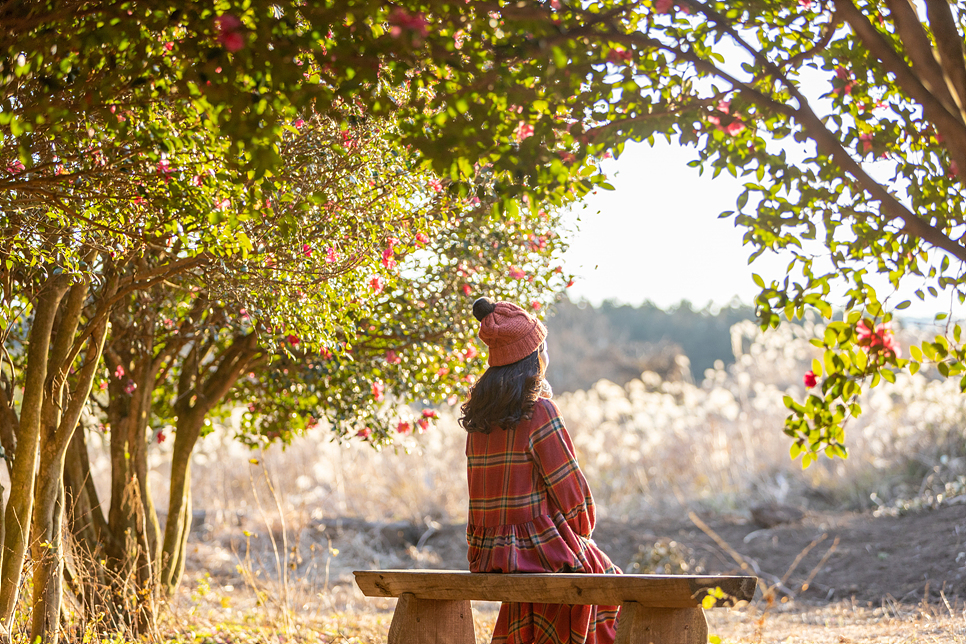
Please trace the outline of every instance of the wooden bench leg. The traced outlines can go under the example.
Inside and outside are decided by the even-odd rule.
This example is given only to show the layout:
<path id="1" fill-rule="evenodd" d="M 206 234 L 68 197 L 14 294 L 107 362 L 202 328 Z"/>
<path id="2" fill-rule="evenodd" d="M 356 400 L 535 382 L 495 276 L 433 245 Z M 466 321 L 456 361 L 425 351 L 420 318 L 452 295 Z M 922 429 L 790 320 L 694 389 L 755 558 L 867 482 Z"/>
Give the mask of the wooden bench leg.
<path id="1" fill-rule="evenodd" d="M 708 630 L 706 618 L 702 608 L 647 608 L 636 602 L 624 602 L 618 619 L 615 644 L 708 644 Z"/>
<path id="2" fill-rule="evenodd" d="M 403 593 L 398 598 L 388 636 L 388 644 L 475 644 L 475 633 L 470 601 L 466 600 L 457 601 L 417 599 L 410 593 Z"/>

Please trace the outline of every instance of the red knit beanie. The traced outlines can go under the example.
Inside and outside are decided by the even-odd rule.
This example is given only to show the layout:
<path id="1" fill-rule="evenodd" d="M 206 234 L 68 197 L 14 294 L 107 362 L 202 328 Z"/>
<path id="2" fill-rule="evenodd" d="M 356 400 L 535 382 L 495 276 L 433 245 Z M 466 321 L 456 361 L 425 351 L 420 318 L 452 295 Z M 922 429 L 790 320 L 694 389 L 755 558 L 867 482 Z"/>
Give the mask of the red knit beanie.
<path id="1" fill-rule="evenodd" d="M 503 366 L 519 361 L 536 351 L 547 336 L 547 330 L 544 325 L 517 305 L 509 302 L 494 302 L 488 298 L 480 298 L 474 302 L 473 309 L 474 316 L 481 322 L 478 336 L 489 348 L 488 365 L 493 366 Z"/>

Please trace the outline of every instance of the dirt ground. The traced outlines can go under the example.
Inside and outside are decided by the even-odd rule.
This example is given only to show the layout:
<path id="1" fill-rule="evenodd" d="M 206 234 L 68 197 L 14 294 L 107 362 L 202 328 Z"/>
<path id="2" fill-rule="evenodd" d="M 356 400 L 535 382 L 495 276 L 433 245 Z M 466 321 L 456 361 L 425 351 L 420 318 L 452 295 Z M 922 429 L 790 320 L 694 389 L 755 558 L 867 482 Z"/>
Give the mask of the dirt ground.
<path id="1" fill-rule="evenodd" d="M 966 505 L 958 504 L 896 517 L 875 517 L 870 514 L 840 513 L 809 513 L 800 521 L 764 530 L 743 517 L 722 517 L 707 520 L 707 533 L 689 519 L 658 524 L 601 522 L 595 534 L 595 541 L 616 560 L 627 566 L 636 553 L 638 543 L 648 543 L 660 539 L 672 539 L 684 546 L 707 573 L 757 574 L 762 586 L 777 586 L 778 596 L 789 596 L 805 602 L 830 602 L 847 599 L 878 604 L 885 598 L 902 603 L 919 603 L 928 591 L 930 602 L 956 598 L 966 599 Z"/>
<path id="2" fill-rule="evenodd" d="M 664 562 L 688 563 L 688 573 L 757 574 L 760 589 L 774 588 L 776 601 L 786 597 L 800 604 L 826 604 L 844 600 L 875 607 L 886 601 L 904 604 L 966 600 L 966 504 L 957 504 L 893 517 L 843 512 L 809 512 L 799 521 L 764 529 L 745 516 L 722 516 L 671 520 L 599 521 L 594 537 L 597 543 L 625 572 L 634 572 L 634 558 Z M 355 519 L 333 519 L 302 528 L 297 534 L 288 533 L 289 559 L 286 563 L 292 582 L 352 592 L 352 570 L 380 568 L 467 569 L 463 524 L 369 523 Z M 245 526 L 235 530 L 218 530 L 218 534 L 194 535 L 188 563 L 189 578 L 206 572 L 215 583 L 245 585 L 238 572 L 247 565 L 264 568 L 263 581 L 270 579 L 276 566 L 267 534 L 239 537 Z M 250 559 L 243 556 L 246 544 L 254 555 Z M 275 530 L 279 547 L 282 538 Z"/>
<path id="3" fill-rule="evenodd" d="M 690 573 L 757 574 L 760 592 L 748 607 L 707 611 L 710 631 L 728 644 L 966 644 L 966 503 L 892 517 L 842 512 L 809 513 L 797 521 L 763 530 L 748 517 L 723 516 L 654 521 L 599 521 L 595 541 L 628 572 L 636 561 L 687 562 Z M 217 530 L 202 526 L 192 536 L 185 588 L 174 612 L 195 625 L 199 619 L 217 628 L 226 623 L 269 620 L 271 628 L 279 628 L 281 606 L 288 606 L 313 634 L 316 642 L 384 643 L 395 600 L 363 597 L 353 582 L 352 570 L 383 568 L 466 569 L 465 526 L 457 524 L 374 523 L 345 518 L 305 524 L 270 533 L 255 521 Z M 478 643 L 487 643 L 499 605 L 489 602 L 473 603 Z M 278 572 L 286 570 L 287 586 L 278 584 Z"/>
<path id="4" fill-rule="evenodd" d="M 655 543 L 675 542 L 677 551 L 690 563 L 690 571 L 717 574 L 754 574 L 760 577 L 760 587 L 775 587 L 778 597 L 787 596 L 810 603 L 851 599 L 878 604 L 885 598 L 901 603 L 921 602 L 928 590 L 929 601 L 966 599 L 966 503 L 893 517 L 851 513 L 809 513 L 800 521 L 763 530 L 746 517 L 709 517 L 703 529 L 686 516 L 680 520 L 618 522 L 606 520 L 599 521 L 594 537 L 599 546 L 629 573 L 642 545 L 648 553 Z M 425 567 L 466 568 L 462 525 L 447 526 L 425 540 L 425 546 L 434 549 L 440 559 Z"/>

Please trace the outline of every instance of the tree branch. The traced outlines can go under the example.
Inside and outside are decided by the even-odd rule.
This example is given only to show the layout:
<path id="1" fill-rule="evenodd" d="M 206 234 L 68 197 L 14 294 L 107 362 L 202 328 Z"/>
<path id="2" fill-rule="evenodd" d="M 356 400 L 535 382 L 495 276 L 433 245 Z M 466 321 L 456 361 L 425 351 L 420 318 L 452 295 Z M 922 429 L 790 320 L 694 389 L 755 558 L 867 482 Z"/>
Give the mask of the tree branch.
<path id="1" fill-rule="evenodd" d="M 964 42 L 963 35 L 958 32 L 955 20 L 949 7 L 947 0 L 926 0 L 928 19 L 936 41 L 936 51 L 946 80 L 959 108 L 961 118 L 966 122 L 966 56 L 964 56 Z"/>
<path id="2" fill-rule="evenodd" d="M 933 45 L 918 16 L 911 0 L 886 0 L 904 50 L 912 62 L 914 71 L 918 76 L 925 88 L 930 92 L 952 113 L 961 112 L 961 106 L 951 93 L 942 69 L 934 54 Z"/>
<path id="3" fill-rule="evenodd" d="M 248 361 L 257 351 L 257 338 L 254 332 L 250 333 L 242 337 L 236 337 L 231 346 L 222 353 L 219 360 L 219 365 L 215 372 L 207 380 L 202 388 L 204 403 L 207 407 L 205 412 L 219 400 L 225 396 L 240 375 Z"/>
<path id="4" fill-rule="evenodd" d="M 956 164 L 966 172 L 966 124 L 958 111 L 950 112 L 942 102 L 922 83 L 920 79 L 876 29 L 864 14 L 849 0 L 836 0 L 837 9 L 869 52 L 890 72 L 894 75 L 897 83 L 905 93 L 922 106 L 924 115 L 948 141 L 947 150 Z"/>

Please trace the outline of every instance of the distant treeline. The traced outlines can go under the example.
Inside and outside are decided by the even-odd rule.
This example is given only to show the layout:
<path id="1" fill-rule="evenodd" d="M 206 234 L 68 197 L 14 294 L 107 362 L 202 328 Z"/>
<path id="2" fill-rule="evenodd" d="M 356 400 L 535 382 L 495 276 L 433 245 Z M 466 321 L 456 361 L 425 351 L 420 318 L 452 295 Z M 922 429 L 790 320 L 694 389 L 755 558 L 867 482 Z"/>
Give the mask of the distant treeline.
<path id="1" fill-rule="evenodd" d="M 717 359 L 727 364 L 733 362 L 730 327 L 741 320 L 754 319 L 754 309 L 749 305 L 734 304 L 713 310 L 709 308 L 695 309 L 687 300 L 666 310 L 650 302 L 638 306 L 620 305 L 607 301 L 597 308 L 584 302 L 576 303 L 565 299 L 557 305 L 546 321 L 550 333 L 548 342 L 551 355 L 548 378 L 554 389 L 561 392 L 586 389 L 603 377 L 622 385 L 647 370 L 656 372 L 666 379 L 693 379 L 700 382 L 706 369 L 711 368 Z"/>

